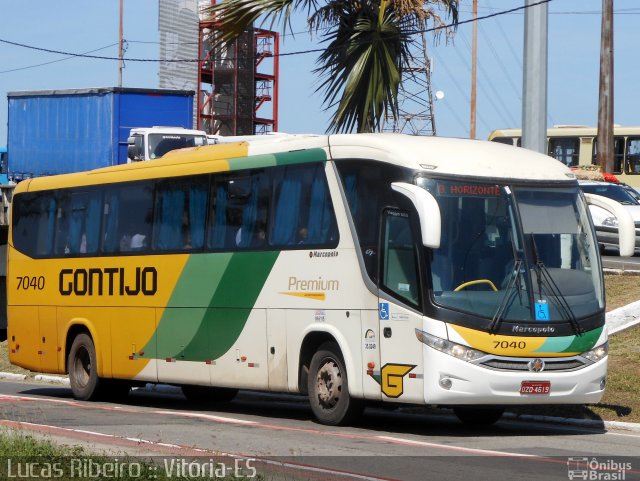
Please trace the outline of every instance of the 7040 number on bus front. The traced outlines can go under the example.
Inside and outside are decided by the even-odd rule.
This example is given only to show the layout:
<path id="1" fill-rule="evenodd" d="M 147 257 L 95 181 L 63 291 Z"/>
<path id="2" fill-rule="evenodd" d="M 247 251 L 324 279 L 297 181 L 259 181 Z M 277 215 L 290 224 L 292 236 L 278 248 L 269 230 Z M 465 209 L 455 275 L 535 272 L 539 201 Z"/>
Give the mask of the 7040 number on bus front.
<path id="1" fill-rule="evenodd" d="M 526 349 L 527 342 L 523 341 L 508 341 L 493 341 L 495 349 L 518 349 L 522 350 Z"/>

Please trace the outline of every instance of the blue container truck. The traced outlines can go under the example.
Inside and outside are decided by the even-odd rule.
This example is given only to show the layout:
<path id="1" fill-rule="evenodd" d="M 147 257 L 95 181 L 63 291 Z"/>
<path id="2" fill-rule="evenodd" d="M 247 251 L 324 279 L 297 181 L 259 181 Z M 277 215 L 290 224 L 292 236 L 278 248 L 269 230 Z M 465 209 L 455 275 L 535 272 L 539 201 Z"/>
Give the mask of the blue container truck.
<path id="1" fill-rule="evenodd" d="M 81 171 L 127 163 L 128 139 L 132 128 L 159 126 L 171 126 L 191 129 L 193 125 L 193 91 L 125 88 L 78 89 L 12 92 L 8 93 L 8 133 L 9 177 L 18 181 L 24 178 Z"/>

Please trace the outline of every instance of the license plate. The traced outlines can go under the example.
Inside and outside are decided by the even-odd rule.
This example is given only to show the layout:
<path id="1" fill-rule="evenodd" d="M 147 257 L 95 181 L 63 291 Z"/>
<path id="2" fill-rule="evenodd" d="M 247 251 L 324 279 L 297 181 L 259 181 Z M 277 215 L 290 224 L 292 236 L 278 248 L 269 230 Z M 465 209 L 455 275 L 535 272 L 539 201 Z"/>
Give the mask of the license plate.
<path id="1" fill-rule="evenodd" d="M 520 394 L 525 395 L 540 395 L 549 394 L 550 392 L 551 385 L 550 381 L 522 381 L 520 389 Z"/>

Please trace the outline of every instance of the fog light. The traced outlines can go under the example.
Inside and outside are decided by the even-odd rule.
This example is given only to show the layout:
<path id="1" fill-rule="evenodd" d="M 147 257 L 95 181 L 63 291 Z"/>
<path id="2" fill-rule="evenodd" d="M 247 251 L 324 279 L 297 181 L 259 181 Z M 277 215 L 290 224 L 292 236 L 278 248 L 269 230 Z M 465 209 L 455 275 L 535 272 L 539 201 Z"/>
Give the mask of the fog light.
<path id="1" fill-rule="evenodd" d="M 600 389 L 603 390 L 605 389 L 606 385 L 606 378 L 603 378 L 600 382 Z"/>
<path id="2" fill-rule="evenodd" d="M 452 380 L 449 378 L 445 377 L 440 379 L 439 383 L 442 388 L 449 390 L 452 386 Z"/>

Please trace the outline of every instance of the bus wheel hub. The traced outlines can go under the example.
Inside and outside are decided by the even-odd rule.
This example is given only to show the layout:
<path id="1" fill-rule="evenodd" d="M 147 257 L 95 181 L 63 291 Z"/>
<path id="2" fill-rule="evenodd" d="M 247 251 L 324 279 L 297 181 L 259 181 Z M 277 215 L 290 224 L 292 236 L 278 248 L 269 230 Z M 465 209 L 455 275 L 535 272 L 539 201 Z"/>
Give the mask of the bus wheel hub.
<path id="1" fill-rule="evenodd" d="M 332 408 L 338 403 L 342 386 L 342 380 L 339 368 L 335 362 L 331 360 L 325 363 L 319 370 L 317 376 L 318 397 L 321 404 L 328 408 Z"/>

